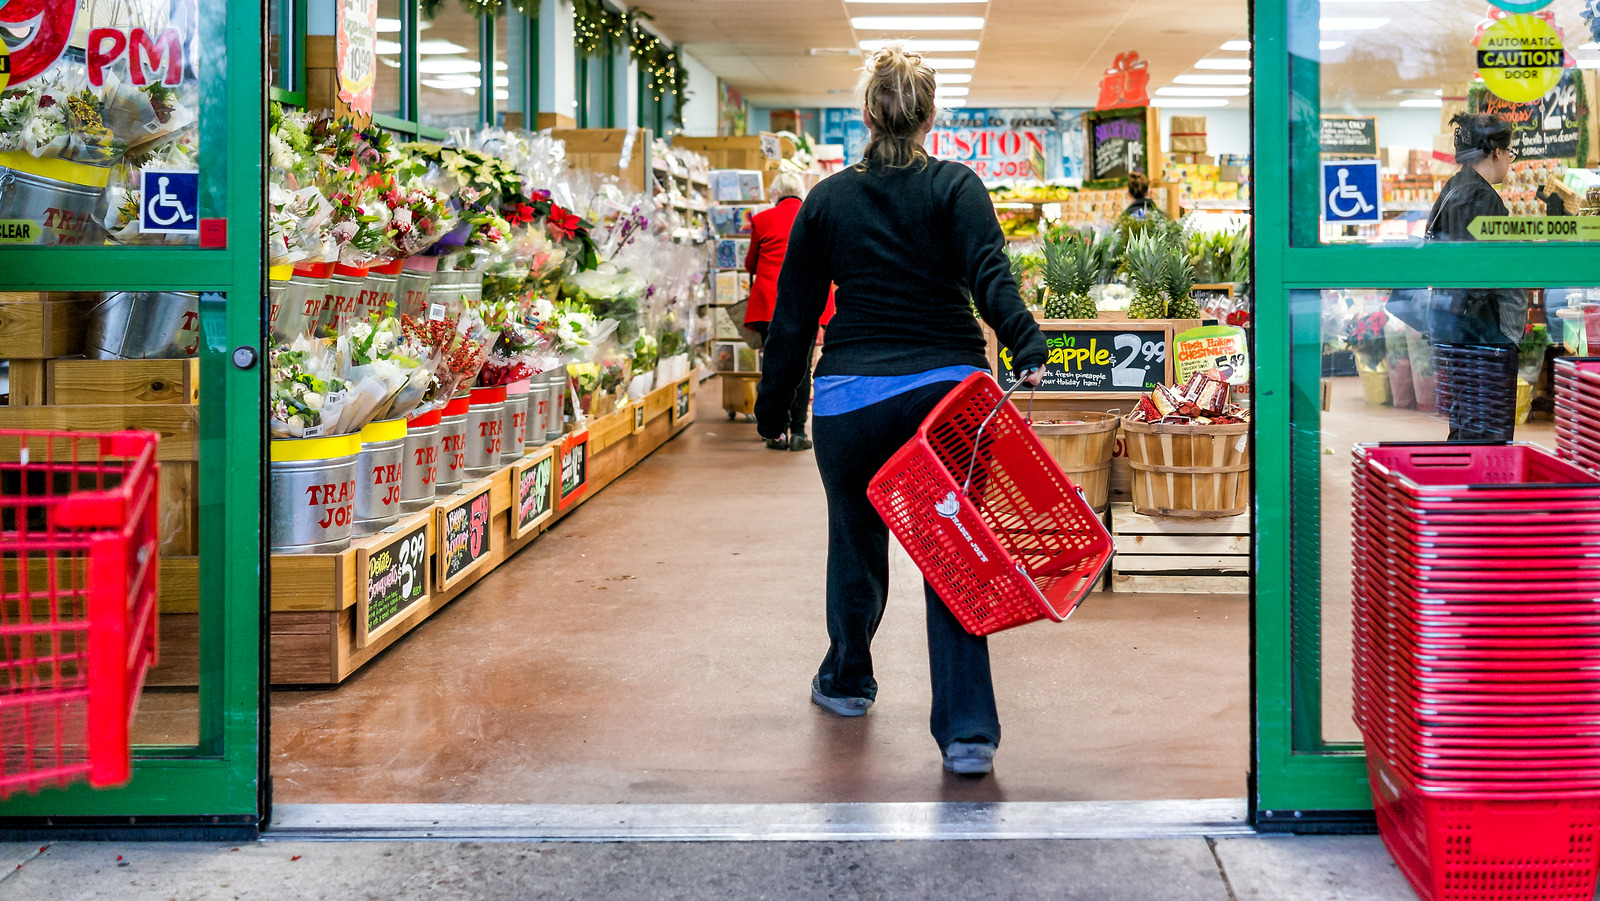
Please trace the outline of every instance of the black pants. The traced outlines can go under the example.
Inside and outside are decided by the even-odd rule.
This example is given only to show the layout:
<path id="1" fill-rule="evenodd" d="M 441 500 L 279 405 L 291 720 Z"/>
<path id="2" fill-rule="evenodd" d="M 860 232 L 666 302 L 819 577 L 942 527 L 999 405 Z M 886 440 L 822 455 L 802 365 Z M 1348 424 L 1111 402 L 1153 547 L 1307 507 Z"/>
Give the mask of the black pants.
<path id="1" fill-rule="evenodd" d="M 846 414 L 815 418 L 815 453 L 829 506 L 829 550 L 827 568 L 827 625 L 831 644 L 819 671 L 821 692 L 832 697 L 875 697 L 878 683 L 874 680 L 870 644 L 883 616 L 887 598 L 889 530 L 866 496 L 867 482 L 913 434 L 930 411 L 958 383 L 950 382 L 926 386 Z M 1000 733 L 986 639 L 966 632 L 931 587 L 924 583 L 928 644 L 932 684 L 931 732 L 941 748 L 960 738 L 983 738 L 998 744 Z"/>
<path id="2" fill-rule="evenodd" d="M 806 358 L 806 366 L 790 405 L 789 420 L 789 432 L 805 434 L 807 430 L 807 419 L 811 396 L 811 353 Z M 747 324 L 751 329 L 760 333 L 765 341 L 770 322 L 753 322 Z"/>

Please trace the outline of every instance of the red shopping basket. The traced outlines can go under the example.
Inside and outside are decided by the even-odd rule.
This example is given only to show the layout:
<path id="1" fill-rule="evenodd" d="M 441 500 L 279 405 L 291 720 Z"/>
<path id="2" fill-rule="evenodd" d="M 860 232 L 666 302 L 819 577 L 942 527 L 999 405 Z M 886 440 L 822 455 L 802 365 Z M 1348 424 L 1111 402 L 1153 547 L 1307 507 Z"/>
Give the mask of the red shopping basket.
<path id="1" fill-rule="evenodd" d="M 1028 424 L 989 375 L 975 372 L 955 388 L 927 417 L 914 437 L 877 472 L 868 486 L 869 499 L 963 627 L 973 635 L 984 635 L 1044 618 L 1062 622 L 1100 579 L 1113 554 L 1113 542 L 1104 524 L 1044 448 Z"/>
<path id="2" fill-rule="evenodd" d="M 85 433 L 0 431 L 0 797 L 85 779 L 95 787 L 118 786 L 130 778 L 130 723 L 147 669 L 156 663 L 158 541 L 156 435 L 147 432 Z"/>

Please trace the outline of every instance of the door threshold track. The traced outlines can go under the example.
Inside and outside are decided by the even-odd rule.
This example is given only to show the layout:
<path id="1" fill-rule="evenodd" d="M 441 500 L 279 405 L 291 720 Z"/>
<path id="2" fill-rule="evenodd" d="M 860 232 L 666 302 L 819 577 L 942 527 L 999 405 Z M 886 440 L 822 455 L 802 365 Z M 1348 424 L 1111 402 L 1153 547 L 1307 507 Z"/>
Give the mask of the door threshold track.
<path id="1" fill-rule="evenodd" d="M 525 805 L 509 804 L 277 804 L 263 841 L 330 841 L 387 840 L 624 842 L 629 841 L 844 841 L 1024 839 L 1155 839 L 1254 834 L 1246 819 L 1246 801 L 1241 799 L 1075 802 L 941 802 L 885 803 Z"/>

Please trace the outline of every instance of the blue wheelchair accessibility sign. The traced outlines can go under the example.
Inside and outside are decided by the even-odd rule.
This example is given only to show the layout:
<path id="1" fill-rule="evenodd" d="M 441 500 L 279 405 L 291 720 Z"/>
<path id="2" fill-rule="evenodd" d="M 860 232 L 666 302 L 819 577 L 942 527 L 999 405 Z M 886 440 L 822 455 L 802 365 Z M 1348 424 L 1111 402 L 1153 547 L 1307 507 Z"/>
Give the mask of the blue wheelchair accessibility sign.
<path id="1" fill-rule="evenodd" d="M 1377 223 L 1382 221 L 1381 200 L 1381 174 L 1379 160 L 1334 160 L 1322 162 L 1322 208 L 1324 221 L 1331 223 Z"/>
<path id="2" fill-rule="evenodd" d="M 143 170 L 141 182 L 140 232 L 144 233 L 163 234 L 197 234 L 199 230 L 198 201 L 198 170 Z"/>

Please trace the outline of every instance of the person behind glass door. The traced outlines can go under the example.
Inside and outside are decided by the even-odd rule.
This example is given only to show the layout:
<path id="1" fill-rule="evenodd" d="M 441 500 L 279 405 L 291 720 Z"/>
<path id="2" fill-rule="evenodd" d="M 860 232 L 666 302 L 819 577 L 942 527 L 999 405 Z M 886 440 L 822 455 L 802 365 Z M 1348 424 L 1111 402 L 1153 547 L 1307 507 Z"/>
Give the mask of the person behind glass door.
<path id="1" fill-rule="evenodd" d="M 1455 402 L 1447 412 L 1450 422 L 1449 440 L 1511 440 L 1515 427 L 1517 349 L 1525 330 L 1528 303 L 1526 292 L 1517 288 L 1434 289 L 1429 303 L 1428 324 L 1433 343 L 1478 350 L 1490 368 L 1465 371 L 1439 355 L 1440 379 L 1475 396 L 1472 403 Z M 1507 120 L 1491 114 L 1460 113 L 1452 118 L 1455 158 L 1462 168 L 1446 182 L 1430 213 L 1426 234 L 1428 241 L 1475 241 L 1468 228 L 1476 218 L 1510 215 L 1507 207 L 1493 186 L 1504 181 L 1516 154 L 1511 150 L 1512 126 Z"/>
<path id="2" fill-rule="evenodd" d="M 865 715 L 877 695 L 870 646 L 886 606 L 889 530 L 866 496 L 869 479 L 912 437 L 928 414 L 963 378 L 988 369 L 984 336 L 974 309 L 1014 354 L 1013 374 L 1036 386 L 1047 355 L 1045 340 L 1020 297 L 1011 272 L 1005 241 L 985 186 L 972 170 L 958 163 L 931 159 L 922 146 L 935 118 L 935 74 L 919 55 L 892 45 L 873 54 L 863 71 L 864 119 L 872 135 L 861 162 L 818 183 L 795 220 L 779 282 L 779 302 L 770 327 L 755 412 L 760 435 L 777 439 L 785 430 L 795 387 L 802 380 L 831 283 L 837 286 L 836 309 L 817 369 L 813 422 L 818 466 L 828 504 L 827 619 L 830 646 L 811 685 L 811 700 L 836 716 Z M 989 773 L 1000 735 L 986 639 L 967 633 L 929 585 L 924 585 L 933 702 L 930 725 L 948 771 L 972 776 Z"/>
<path id="3" fill-rule="evenodd" d="M 1149 179 L 1145 174 L 1136 172 L 1130 175 L 1127 192 L 1132 202 L 1124 211 L 1124 215 L 1141 220 L 1152 218 L 1163 218 L 1164 215 L 1156 204 L 1148 196 L 1151 185 Z"/>
<path id="4" fill-rule="evenodd" d="M 768 190 L 775 206 L 753 216 L 750 245 L 744 266 L 751 276 L 751 289 L 744 325 L 766 338 L 777 302 L 779 274 L 783 265 L 794 220 L 805 198 L 805 185 L 798 175 L 786 172 L 775 176 Z M 789 410 L 788 435 L 765 439 L 769 449 L 801 451 L 811 448 L 813 443 L 806 436 L 807 414 L 811 398 L 808 356 L 806 370 L 797 386 Z M 825 314 L 821 324 L 828 322 Z"/>

